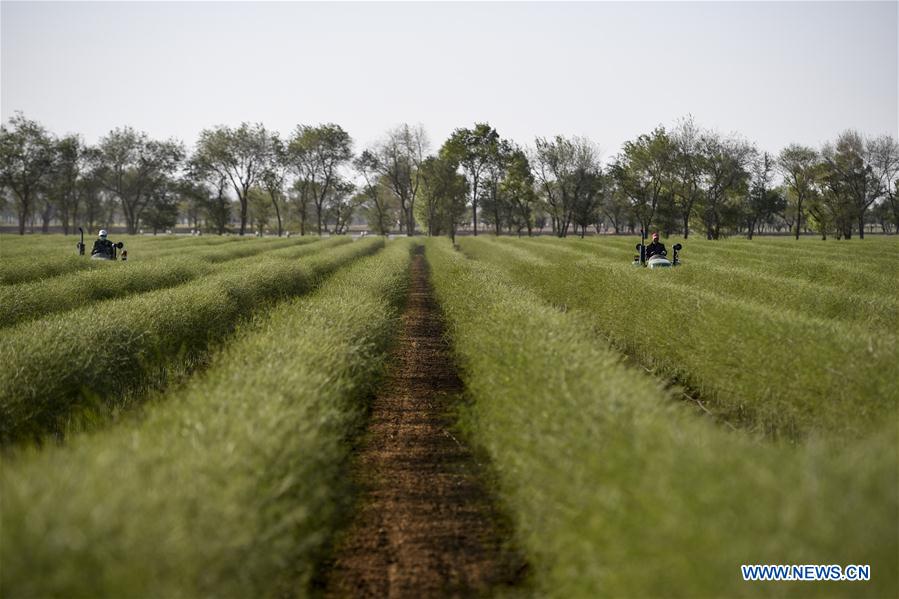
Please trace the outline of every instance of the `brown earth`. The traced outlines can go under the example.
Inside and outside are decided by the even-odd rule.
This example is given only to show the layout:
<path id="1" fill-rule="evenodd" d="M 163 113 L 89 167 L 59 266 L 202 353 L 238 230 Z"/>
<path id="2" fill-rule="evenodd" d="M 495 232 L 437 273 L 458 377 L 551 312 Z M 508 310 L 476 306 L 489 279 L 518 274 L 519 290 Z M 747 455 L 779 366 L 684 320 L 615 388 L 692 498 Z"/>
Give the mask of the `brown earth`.
<path id="1" fill-rule="evenodd" d="M 519 581 L 524 570 L 523 562 L 505 541 L 500 516 L 490 499 L 478 462 L 453 429 L 450 413 L 463 388 L 443 335 L 444 329 L 428 278 L 428 266 L 420 249 L 413 258 L 408 303 L 402 319 L 402 331 L 392 355 L 386 380 L 373 401 L 369 428 L 353 460 L 353 478 L 363 492 L 348 528 L 337 541 L 335 551 L 320 578 L 326 597 L 423 597 L 489 595 Z"/>

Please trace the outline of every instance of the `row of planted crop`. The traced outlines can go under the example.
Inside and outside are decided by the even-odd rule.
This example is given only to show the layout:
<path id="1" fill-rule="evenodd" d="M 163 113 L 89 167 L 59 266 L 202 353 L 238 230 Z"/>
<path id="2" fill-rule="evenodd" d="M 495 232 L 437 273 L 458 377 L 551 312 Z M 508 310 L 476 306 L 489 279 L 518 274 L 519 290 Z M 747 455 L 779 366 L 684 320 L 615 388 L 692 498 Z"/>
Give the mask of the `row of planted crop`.
<path id="1" fill-rule="evenodd" d="M 895 294 L 895 281 L 899 276 L 899 247 L 890 239 L 879 239 L 875 251 L 866 256 L 859 253 L 863 250 L 857 246 L 847 246 L 847 251 L 824 254 L 807 250 L 803 248 L 759 246 L 723 241 L 681 241 L 685 246 L 680 256 L 684 264 L 702 264 L 727 268 L 737 265 L 759 275 L 830 287 L 843 293 L 864 295 L 879 294 Z M 538 242 L 559 245 L 584 252 L 594 253 L 607 259 L 622 262 L 630 261 L 636 252 L 631 239 L 602 237 L 583 240 L 576 239 L 556 240 L 542 237 Z M 667 244 L 670 257 L 676 238 Z"/>
<path id="2" fill-rule="evenodd" d="M 720 249 L 752 255 L 788 257 L 794 255 L 801 255 L 836 262 L 863 262 L 880 259 L 886 252 L 899 250 L 899 236 L 880 236 L 862 241 L 845 242 L 837 241 L 826 243 L 811 239 L 794 240 L 782 238 L 760 237 L 750 240 L 739 238 L 712 240 L 695 237 L 685 239 L 679 236 L 661 239 L 669 248 L 675 243 L 681 243 L 692 251 L 700 251 L 707 250 L 716 251 Z M 632 235 L 605 235 L 589 237 L 583 240 L 630 251 L 639 239 L 639 234 Z"/>
<path id="3" fill-rule="evenodd" d="M 299 260 L 287 260 L 266 254 L 187 284 L 87 306 L 18 325 L 3 332 L 0 351 L 0 442 L 5 443 L 64 431 L 78 410 L 115 406 L 124 397 L 164 375 L 168 367 L 186 367 L 203 358 L 208 347 L 228 335 L 241 320 L 283 298 L 307 292 L 325 276 L 349 261 L 383 247 L 383 240 L 373 239 L 337 246 Z"/>
<path id="4" fill-rule="evenodd" d="M 891 374 L 899 358 L 896 335 L 875 333 L 866 328 L 802 315 L 795 311 L 778 309 L 752 300 L 684 284 L 679 278 L 690 266 L 666 271 L 641 269 L 588 256 L 578 261 L 546 244 L 464 239 L 461 243 L 466 254 L 498 265 L 517 283 L 531 288 L 549 303 L 582 313 L 593 329 L 644 366 L 681 383 L 708 402 L 718 415 L 773 435 L 797 439 L 816 433 L 852 438 L 866 434 L 873 426 L 896 415 L 899 392 Z"/>
<path id="5" fill-rule="evenodd" d="M 843 321 L 867 326 L 872 331 L 895 331 L 899 325 L 899 295 L 869 285 L 858 291 L 843 288 L 841 284 L 817 281 L 767 270 L 764 265 L 753 264 L 741 257 L 721 260 L 719 255 L 692 259 L 679 270 L 677 280 L 682 284 L 695 288 L 709 289 L 721 294 L 754 301 L 779 309 L 793 310 L 801 315 Z M 613 264 L 623 264 L 628 262 L 623 256 L 614 257 L 606 248 L 595 243 L 561 242 L 541 244 L 555 248 L 559 260 L 578 260 L 586 254 Z M 565 250 L 570 253 L 566 257 L 558 250 Z"/>
<path id="6" fill-rule="evenodd" d="M 4 249 L 4 253 L 15 256 L 31 253 L 37 250 L 55 253 L 70 252 L 75 249 L 76 245 L 80 240 L 80 234 L 71 235 L 49 234 L 18 236 L 19 235 L 0 234 L 0 244 Z M 253 237 L 225 236 L 205 236 L 201 237 L 181 235 L 176 236 L 162 235 L 153 236 L 149 235 L 124 235 L 112 234 L 109 238 L 114 241 L 122 240 L 127 246 L 141 249 L 182 246 L 211 246 L 224 244 L 239 240 L 250 239 Z M 85 243 L 92 243 L 95 238 L 91 233 L 85 232 Z"/>
<path id="7" fill-rule="evenodd" d="M 165 242 L 140 238 L 127 243 L 125 249 L 129 250 L 128 263 L 133 264 L 181 256 L 192 256 L 214 262 L 219 259 L 230 259 L 253 255 L 271 249 L 312 241 L 317 238 L 302 237 L 298 238 L 268 238 L 264 239 L 242 238 L 230 238 L 213 243 L 197 238 Z M 10 285 L 46 279 L 79 271 L 102 270 L 122 265 L 89 258 L 91 243 L 87 244 L 86 256 L 77 256 L 73 241 L 71 251 L 45 251 L 43 247 L 27 248 L 12 246 L 5 237 L 0 247 L 0 285 Z"/>
<path id="8" fill-rule="evenodd" d="M 351 494 L 341 473 L 350 447 L 348 440 L 365 420 L 367 396 L 380 378 L 407 286 L 410 242 L 396 241 L 374 256 L 364 257 L 333 275 L 312 295 L 288 301 L 246 323 L 203 373 L 146 407 L 142 415 L 94 435 L 76 436 L 66 446 L 16 452 L 0 472 L 0 508 L 4 541 L 0 546 L 0 587 L 5 597 L 68 596 L 117 597 L 256 597 L 306 594 L 316 565 Z M 355 248 L 377 249 L 383 242 L 339 248 L 345 258 Z"/>
<path id="9" fill-rule="evenodd" d="M 318 243 L 300 242 L 287 245 L 258 245 L 242 244 L 236 247 L 224 247 L 213 250 L 186 252 L 179 255 L 150 261 L 121 264 L 108 264 L 103 268 L 75 272 L 37 281 L 0 287 L 0 327 L 10 326 L 23 321 L 35 319 L 51 313 L 64 311 L 105 300 L 129 296 L 138 293 L 176 286 L 228 268 L 238 268 L 261 255 L 266 257 L 297 258 L 324 248 L 350 242 L 350 237 L 340 237 Z"/>
<path id="10" fill-rule="evenodd" d="M 516 540 L 529 559 L 536 595 L 549 597 L 758 596 L 801 593 L 805 596 L 896 596 L 899 504 L 895 491 L 899 470 L 896 426 L 883 423 L 865 439 L 834 448 L 820 442 L 795 445 L 762 442 L 743 431 L 728 432 L 690 407 L 641 370 L 626 365 L 593 330 L 593 313 L 558 310 L 522 282 L 507 262 L 501 267 L 454 252 L 446 242 L 428 243 L 433 280 L 471 404 L 462 414 L 462 428 L 491 458 L 502 500 L 512 519 Z M 870 563 L 873 577 L 869 583 L 748 583 L 741 580 L 740 565 L 759 563 Z M 585 277 L 567 270 L 564 274 L 581 281 Z M 532 259 L 532 268 L 542 272 L 544 265 Z M 667 333 L 658 330 L 646 343 Z"/>

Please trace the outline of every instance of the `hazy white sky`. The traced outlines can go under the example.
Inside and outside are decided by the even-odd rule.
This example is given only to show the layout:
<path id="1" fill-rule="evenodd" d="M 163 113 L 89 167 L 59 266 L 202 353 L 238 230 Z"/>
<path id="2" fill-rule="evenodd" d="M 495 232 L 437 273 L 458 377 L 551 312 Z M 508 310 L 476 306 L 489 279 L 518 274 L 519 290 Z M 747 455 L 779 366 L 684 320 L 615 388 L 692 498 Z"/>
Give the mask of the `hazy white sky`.
<path id="1" fill-rule="evenodd" d="M 737 131 L 772 152 L 793 141 L 817 145 L 849 127 L 870 134 L 897 133 L 898 29 L 897 2 L 515 3 L 129 3 L 23 3 L 2 1 L 2 60 L 0 64 L 2 119 L 20 109 L 58 133 L 79 132 L 91 143 L 116 126 L 131 125 L 158 137 L 177 136 L 192 145 L 202 127 L 256 120 L 287 134 L 297 123 L 339 122 L 362 147 L 399 122 L 422 123 L 437 147 L 453 128 L 485 120 L 519 143 L 531 143 L 535 135 L 576 134 L 594 138 L 609 158 L 625 140 L 691 112 L 699 123 L 725 132 Z"/>

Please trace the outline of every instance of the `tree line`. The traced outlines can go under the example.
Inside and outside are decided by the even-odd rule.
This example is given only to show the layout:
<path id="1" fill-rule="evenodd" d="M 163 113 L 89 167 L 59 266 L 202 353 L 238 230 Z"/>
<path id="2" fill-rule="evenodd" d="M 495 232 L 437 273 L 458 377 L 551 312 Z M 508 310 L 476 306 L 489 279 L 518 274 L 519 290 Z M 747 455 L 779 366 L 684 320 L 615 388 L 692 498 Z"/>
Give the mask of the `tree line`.
<path id="1" fill-rule="evenodd" d="M 767 232 L 816 232 L 841 238 L 864 237 L 866 226 L 896 233 L 899 217 L 899 146 L 891 135 L 870 138 L 848 129 L 820 148 L 791 144 L 776 154 L 763 151 L 737 134 L 724 135 L 697 125 L 689 116 L 669 128 L 660 126 L 629 141 L 606 163 L 594 141 L 583 137 L 538 137 L 526 148 L 505 137 L 487 123 L 457 129 L 433 152 L 423 127 L 404 124 L 387 131 L 380 140 L 356 154 L 351 136 L 338 124 L 299 125 L 286 137 L 255 122 L 204 129 L 190 151 L 179 139 L 158 140 L 130 127 L 115 128 L 91 146 L 74 133 L 60 137 L 18 112 L 0 127 L 0 208 L 14 209 L 20 234 L 39 219 L 42 232 L 58 222 L 66 235 L 82 224 L 91 230 L 121 221 L 129 233 L 166 230 L 180 221 L 212 233 L 263 231 L 270 228 L 280 236 L 290 226 L 301 234 L 346 233 L 352 223 L 364 221 L 372 232 L 455 236 L 459 229 L 521 235 L 549 230 L 560 237 L 591 232 L 632 233 L 641 229 L 718 239 L 725 235 Z"/>

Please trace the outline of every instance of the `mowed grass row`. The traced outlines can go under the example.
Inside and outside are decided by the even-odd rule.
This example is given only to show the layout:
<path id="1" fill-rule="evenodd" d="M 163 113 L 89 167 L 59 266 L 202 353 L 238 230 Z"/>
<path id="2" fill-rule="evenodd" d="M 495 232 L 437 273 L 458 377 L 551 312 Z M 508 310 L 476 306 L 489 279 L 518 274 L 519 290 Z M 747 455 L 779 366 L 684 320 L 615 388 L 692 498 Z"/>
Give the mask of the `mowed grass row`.
<path id="1" fill-rule="evenodd" d="M 275 249 L 265 247 L 261 253 L 258 247 L 232 248 L 236 250 L 253 250 L 248 257 L 246 251 L 233 251 L 230 247 L 204 252 L 185 252 L 177 256 L 146 262 L 112 264 L 105 268 L 81 271 L 33 282 L 0 287 L 0 327 L 5 327 L 56 312 L 60 312 L 110 299 L 125 297 L 133 294 L 176 286 L 225 269 L 242 268 L 247 260 L 254 260 L 260 255 L 285 259 L 296 258 L 330 247 L 350 242 L 350 238 L 337 238 L 317 243 L 305 242 Z"/>
<path id="2" fill-rule="evenodd" d="M 581 313 L 559 311 L 492 265 L 466 258 L 442 242 L 429 242 L 428 255 L 434 284 L 471 403 L 461 416 L 463 430 L 491 457 L 501 497 L 513 520 L 517 542 L 528 555 L 537 597 L 725 597 L 786 595 L 891 597 L 897 594 L 897 442 L 895 425 L 882 426 L 867 439 L 836 450 L 818 442 L 795 446 L 759 442 L 743 432 L 727 432 L 673 397 L 648 375 L 621 363 L 619 355 L 591 332 L 591 322 Z M 743 583 L 739 565 L 758 563 L 871 564 L 872 580 L 867 583 Z"/>
<path id="3" fill-rule="evenodd" d="M 886 418 L 895 418 L 899 391 L 893 378 L 899 359 L 896 335 L 873 333 L 864 328 L 812 318 L 680 283 L 680 270 L 648 270 L 591 258 L 576 262 L 560 259 L 549 246 L 523 242 L 510 244 L 470 238 L 460 241 L 466 254 L 499 265 L 517 283 L 533 289 L 548 303 L 582 313 L 593 329 L 644 366 L 687 385 L 711 404 L 710 408 L 724 418 L 739 422 L 770 435 L 799 439 L 815 433 L 851 438 L 863 435 Z"/>
<path id="4" fill-rule="evenodd" d="M 5 597 L 251 597 L 304 596 L 320 551 L 333 532 L 335 515 L 350 497 L 341 470 L 350 448 L 348 439 L 365 420 L 366 399 L 382 373 L 386 350 L 395 334 L 407 283 L 411 242 L 392 241 L 384 252 L 362 259 L 334 275 L 310 296 L 286 302 L 246 325 L 204 373 L 163 401 L 148 406 L 143 416 L 103 432 L 75 439 L 66 447 L 24 452 L 6 463 L 0 476 L 0 505 L 4 541 L 0 546 L 0 593 Z"/>
<path id="5" fill-rule="evenodd" d="M 749 266 L 737 259 L 719 260 L 712 257 L 691 259 L 678 273 L 677 281 L 695 288 L 707 289 L 723 295 L 758 302 L 779 309 L 795 310 L 799 315 L 838 320 L 868 327 L 871 331 L 892 333 L 899 329 L 899 294 L 867 289 L 860 293 L 847 290 L 833 283 L 813 282 L 807 279 L 772 273 L 757 265 Z M 555 259 L 565 262 L 582 259 L 585 254 L 605 263 L 621 265 L 629 262 L 625 255 L 611 251 L 595 242 L 544 242 L 537 244 L 553 250 Z"/>
<path id="6" fill-rule="evenodd" d="M 236 241 L 216 243 L 198 242 L 199 238 L 176 240 L 156 239 L 140 237 L 132 239 L 123 237 L 112 240 L 125 242 L 125 249 L 129 251 L 128 263 L 145 262 L 166 257 L 194 254 L 199 258 L 217 261 L 253 255 L 274 248 L 311 241 L 316 238 L 270 238 L 262 239 L 246 238 Z M 86 256 L 77 256 L 75 248 L 76 240 L 69 238 L 71 248 L 48 250 L 38 244 L 29 252 L 7 252 L 10 242 L 4 240 L 0 253 L 0 284 L 9 285 L 46 279 L 78 271 L 109 269 L 120 265 L 106 261 L 92 260 L 89 255 L 94 240 L 86 240 Z"/>
<path id="7" fill-rule="evenodd" d="M 372 239 L 339 246 L 301 260 L 266 259 L 264 255 L 243 265 L 176 288 L 154 291 L 46 317 L 42 320 L 23 323 L 0 336 L 0 440 L 4 443 L 65 430 L 70 416 L 78 407 L 112 406 L 127 392 L 163 375 L 169 365 L 184 366 L 201 358 L 209 345 L 226 337 L 240 320 L 271 306 L 274 302 L 310 291 L 330 272 L 354 259 L 382 248 L 384 240 Z"/>

